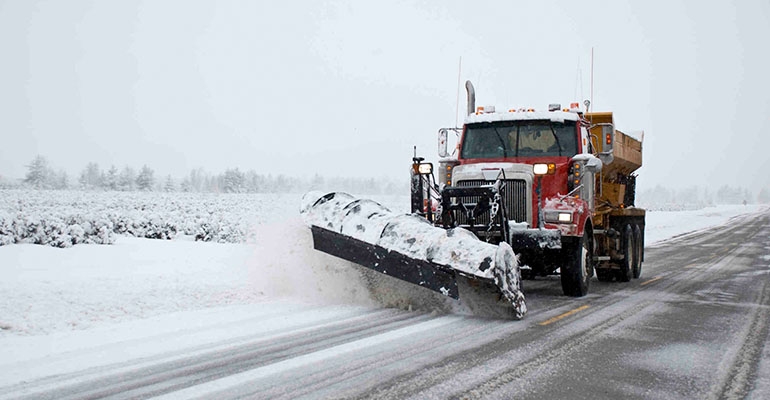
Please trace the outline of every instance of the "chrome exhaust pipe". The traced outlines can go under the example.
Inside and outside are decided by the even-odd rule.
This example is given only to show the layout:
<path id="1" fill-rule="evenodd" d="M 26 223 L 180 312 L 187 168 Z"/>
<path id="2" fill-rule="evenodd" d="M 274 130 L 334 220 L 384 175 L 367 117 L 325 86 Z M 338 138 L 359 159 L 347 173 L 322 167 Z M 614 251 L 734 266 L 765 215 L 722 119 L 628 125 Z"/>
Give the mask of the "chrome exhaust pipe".
<path id="1" fill-rule="evenodd" d="M 471 114 L 475 113 L 475 102 L 476 104 L 475 95 L 475 90 L 473 85 L 469 79 L 465 84 L 465 86 L 467 93 L 467 115 L 471 115 Z"/>

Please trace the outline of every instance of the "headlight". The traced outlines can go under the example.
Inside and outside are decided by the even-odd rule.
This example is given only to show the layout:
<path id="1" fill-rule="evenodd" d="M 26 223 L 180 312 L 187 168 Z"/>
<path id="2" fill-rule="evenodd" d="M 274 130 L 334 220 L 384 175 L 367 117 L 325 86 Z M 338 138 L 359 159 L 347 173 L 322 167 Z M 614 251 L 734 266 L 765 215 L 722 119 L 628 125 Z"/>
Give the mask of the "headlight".
<path id="1" fill-rule="evenodd" d="M 548 173 L 548 165 L 546 164 L 534 164 L 533 167 L 533 171 L 535 175 L 544 175 Z"/>
<path id="2" fill-rule="evenodd" d="M 553 223 L 573 223 L 573 216 L 571 212 L 549 211 L 544 211 L 544 215 L 546 222 Z"/>
<path id="3" fill-rule="evenodd" d="M 420 174 L 431 174 L 432 172 L 432 164 L 428 163 L 422 163 L 424 164 L 420 164 L 418 170 Z"/>
<path id="4" fill-rule="evenodd" d="M 554 163 L 550 163 L 548 164 L 534 164 L 533 167 L 533 171 L 535 175 L 547 175 L 545 174 L 551 175 L 555 173 L 555 165 Z"/>

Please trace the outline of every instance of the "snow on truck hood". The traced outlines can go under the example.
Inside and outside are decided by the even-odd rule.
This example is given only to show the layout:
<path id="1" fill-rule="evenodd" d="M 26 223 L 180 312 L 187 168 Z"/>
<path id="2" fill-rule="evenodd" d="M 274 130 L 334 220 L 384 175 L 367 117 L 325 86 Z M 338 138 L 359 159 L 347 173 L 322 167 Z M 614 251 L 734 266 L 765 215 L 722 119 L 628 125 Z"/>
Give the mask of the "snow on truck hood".
<path id="1" fill-rule="evenodd" d="M 471 173 L 480 174 L 486 171 L 498 171 L 502 169 L 505 171 L 532 173 L 532 165 L 524 163 L 502 162 L 479 162 L 481 163 L 463 164 L 458 165 L 453 168 L 454 173 L 460 172 L 471 174 Z"/>
<path id="2" fill-rule="evenodd" d="M 487 181 L 493 181 L 497 179 L 501 170 L 503 170 L 506 179 L 523 179 L 531 184 L 534 175 L 530 164 L 504 162 L 488 162 L 490 163 L 462 164 L 453 168 L 453 180 L 458 181 L 473 179 L 483 179 Z"/>

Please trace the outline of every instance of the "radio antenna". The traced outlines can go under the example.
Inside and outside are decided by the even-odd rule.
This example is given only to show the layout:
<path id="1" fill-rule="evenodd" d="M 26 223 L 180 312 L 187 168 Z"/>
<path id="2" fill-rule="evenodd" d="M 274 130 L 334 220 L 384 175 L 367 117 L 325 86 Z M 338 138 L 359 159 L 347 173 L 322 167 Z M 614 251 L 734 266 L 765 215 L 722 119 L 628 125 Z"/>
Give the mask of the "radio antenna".
<path id="1" fill-rule="evenodd" d="M 591 111 L 593 107 L 594 103 L 593 91 L 594 83 L 594 49 L 592 46 L 591 51 L 591 69 L 590 76 L 591 74 L 590 81 L 590 106 L 588 107 L 592 107 L 587 111 Z"/>
<path id="2" fill-rule="evenodd" d="M 581 61 L 578 55 L 577 66 L 576 65 L 575 87 L 573 97 L 574 99 L 578 100 L 583 97 L 582 74 Z M 578 97 L 578 90 L 580 93 L 580 97 Z"/>
<path id="3" fill-rule="evenodd" d="M 458 127 L 459 119 L 458 114 L 459 116 L 459 98 L 460 94 L 461 78 L 461 73 L 462 59 L 461 55 L 459 59 L 458 72 L 457 86 L 456 97 L 456 114 L 455 127 Z"/>

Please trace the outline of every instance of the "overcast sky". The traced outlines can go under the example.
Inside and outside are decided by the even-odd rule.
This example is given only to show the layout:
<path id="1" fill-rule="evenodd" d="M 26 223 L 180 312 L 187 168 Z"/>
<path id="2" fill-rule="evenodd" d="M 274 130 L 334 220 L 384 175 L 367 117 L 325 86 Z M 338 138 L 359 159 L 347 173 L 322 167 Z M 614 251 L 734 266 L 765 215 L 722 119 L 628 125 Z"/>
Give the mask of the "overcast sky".
<path id="1" fill-rule="evenodd" d="M 271 174 L 387 177 L 406 180 L 413 146 L 428 159 L 436 160 L 436 130 L 455 125 L 458 65 L 462 56 L 462 80 L 470 79 L 476 85 L 478 104 L 544 108 L 551 102 L 567 103 L 590 97 L 591 51 L 594 47 L 594 110 L 614 110 L 618 129 L 644 132 L 644 163 L 639 180 L 640 187 L 713 184 L 770 185 L 770 4 L 767 0 L 717 1 L 564 1 L 560 2 L 480 1 L 284 1 L 48 1 L 0 0 L 0 177 L 23 178 L 27 165 L 37 154 L 47 157 L 52 166 L 76 175 L 91 160 L 103 168 L 150 165 L 158 175 L 182 177 L 198 166 L 215 173 L 234 167 Z M 465 108 L 465 92 L 460 93 L 460 110 Z"/>

